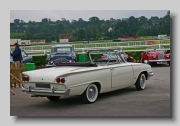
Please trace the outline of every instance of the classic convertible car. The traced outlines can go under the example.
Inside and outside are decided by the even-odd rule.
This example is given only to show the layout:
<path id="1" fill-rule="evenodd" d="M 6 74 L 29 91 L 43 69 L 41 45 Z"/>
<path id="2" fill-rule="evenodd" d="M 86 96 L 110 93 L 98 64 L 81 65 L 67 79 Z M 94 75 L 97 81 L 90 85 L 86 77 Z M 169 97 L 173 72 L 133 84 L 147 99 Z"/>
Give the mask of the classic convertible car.
<path id="1" fill-rule="evenodd" d="M 77 95 L 81 96 L 83 101 L 86 103 L 91 103 L 95 102 L 97 98 L 99 93 L 103 93 L 125 88 L 129 86 L 135 85 L 137 90 L 141 90 L 145 89 L 146 84 L 146 80 L 153 76 L 153 72 L 150 65 L 141 63 L 130 63 L 126 62 L 122 56 L 120 51 L 115 51 L 117 59 L 101 59 L 101 55 L 95 56 L 93 55 L 100 54 L 104 55 L 104 52 L 112 52 L 114 49 L 99 49 L 86 49 L 87 53 L 87 58 L 90 60 L 85 63 L 75 62 L 64 62 L 56 60 L 54 63 L 56 67 L 42 69 L 31 71 L 23 72 L 23 76 L 22 79 L 24 83 L 22 87 L 22 91 L 30 94 L 34 97 L 46 97 L 52 101 L 57 100 L 61 97 L 73 96 Z"/>

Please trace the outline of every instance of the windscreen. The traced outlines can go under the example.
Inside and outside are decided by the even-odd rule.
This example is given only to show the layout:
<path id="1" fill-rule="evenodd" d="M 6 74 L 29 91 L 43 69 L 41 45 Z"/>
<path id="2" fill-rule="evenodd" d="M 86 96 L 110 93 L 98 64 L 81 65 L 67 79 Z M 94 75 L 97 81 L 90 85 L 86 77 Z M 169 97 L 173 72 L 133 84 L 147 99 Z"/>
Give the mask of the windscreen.
<path id="1" fill-rule="evenodd" d="M 107 51 L 108 52 L 104 51 L 95 51 L 90 53 L 90 58 L 91 56 L 92 61 L 98 65 L 103 65 L 101 66 L 105 65 L 109 65 L 118 64 L 124 62 L 121 56 L 115 52 L 111 52 Z"/>
<path id="2" fill-rule="evenodd" d="M 51 53 L 56 53 L 54 52 L 59 53 L 68 52 L 72 52 L 72 47 L 54 47 L 51 49 Z"/>

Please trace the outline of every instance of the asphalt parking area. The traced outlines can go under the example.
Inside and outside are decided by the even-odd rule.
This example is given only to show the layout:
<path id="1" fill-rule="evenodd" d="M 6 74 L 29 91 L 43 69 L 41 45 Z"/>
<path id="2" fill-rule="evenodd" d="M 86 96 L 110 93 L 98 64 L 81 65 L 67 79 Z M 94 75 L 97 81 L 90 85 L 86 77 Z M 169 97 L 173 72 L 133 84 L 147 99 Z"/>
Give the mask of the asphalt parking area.
<path id="1" fill-rule="evenodd" d="M 154 76 L 150 78 L 147 82 L 146 89 L 142 91 L 137 91 L 134 86 L 119 90 L 107 93 L 100 94 L 96 102 L 92 104 L 83 104 L 79 96 L 71 97 L 67 98 L 63 98 L 55 102 L 50 101 L 44 97 L 40 98 L 36 98 L 32 97 L 28 94 L 21 92 L 20 88 L 11 89 L 17 94 L 15 95 L 10 95 L 10 115 L 13 116 L 71 116 L 81 117 L 90 116 L 124 116 L 128 117 L 132 116 L 145 117 L 170 117 L 171 113 L 170 100 L 170 67 L 166 65 L 156 65 L 151 67 L 154 72 Z"/>

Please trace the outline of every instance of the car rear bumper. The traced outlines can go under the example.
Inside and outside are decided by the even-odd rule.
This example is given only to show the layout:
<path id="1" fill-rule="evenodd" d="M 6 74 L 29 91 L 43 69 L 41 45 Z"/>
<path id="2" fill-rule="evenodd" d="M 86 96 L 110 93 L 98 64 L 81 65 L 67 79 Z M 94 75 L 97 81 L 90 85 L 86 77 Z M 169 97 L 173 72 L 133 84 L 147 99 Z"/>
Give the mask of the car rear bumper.
<path id="1" fill-rule="evenodd" d="M 69 95 L 70 91 L 70 89 L 60 90 L 55 90 L 54 86 L 53 88 L 50 89 L 52 90 L 44 90 L 46 89 L 42 90 L 30 88 L 32 87 L 30 86 L 27 88 L 26 88 L 22 86 L 22 92 L 33 93 L 38 93 L 39 95 L 39 93 L 51 95 L 52 93 L 52 95 L 56 94 L 63 95 Z"/>

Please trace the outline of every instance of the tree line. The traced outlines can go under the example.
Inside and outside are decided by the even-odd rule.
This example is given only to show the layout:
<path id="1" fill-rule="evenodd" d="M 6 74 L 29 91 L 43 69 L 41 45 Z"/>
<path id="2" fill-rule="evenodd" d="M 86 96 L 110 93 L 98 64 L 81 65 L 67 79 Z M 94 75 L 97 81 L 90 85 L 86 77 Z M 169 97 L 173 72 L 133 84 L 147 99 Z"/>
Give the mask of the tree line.
<path id="1" fill-rule="evenodd" d="M 160 18 L 157 16 L 153 16 L 149 19 L 144 16 L 138 17 L 136 18 L 133 16 L 123 19 L 118 19 L 110 18 L 110 20 L 101 20 L 97 17 L 90 17 L 88 21 L 86 21 L 81 18 L 77 19 L 79 20 L 74 20 L 70 21 L 65 19 L 66 18 L 61 18 L 61 20 L 51 21 L 51 19 L 45 18 L 40 22 L 31 21 L 27 22 L 23 22 L 25 21 L 19 19 L 15 19 L 13 23 L 10 23 L 10 36 L 11 38 L 13 34 L 17 34 L 18 35 L 12 37 L 14 38 L 29 39 L 47 39 L 45 40 L 49 42 L 52 41 L 59 41 L 58 38 L 58 34 L 61 33 L 72 33 L 74 41 L 79 40 L 87 40 L 108 39 L 117 39 L 118 37 L 127 36 L 156 36 L 160 34 L 163 34 L 170 35 L 170 11 L 168 11 L 166 15 L 164 17 Z"/>

